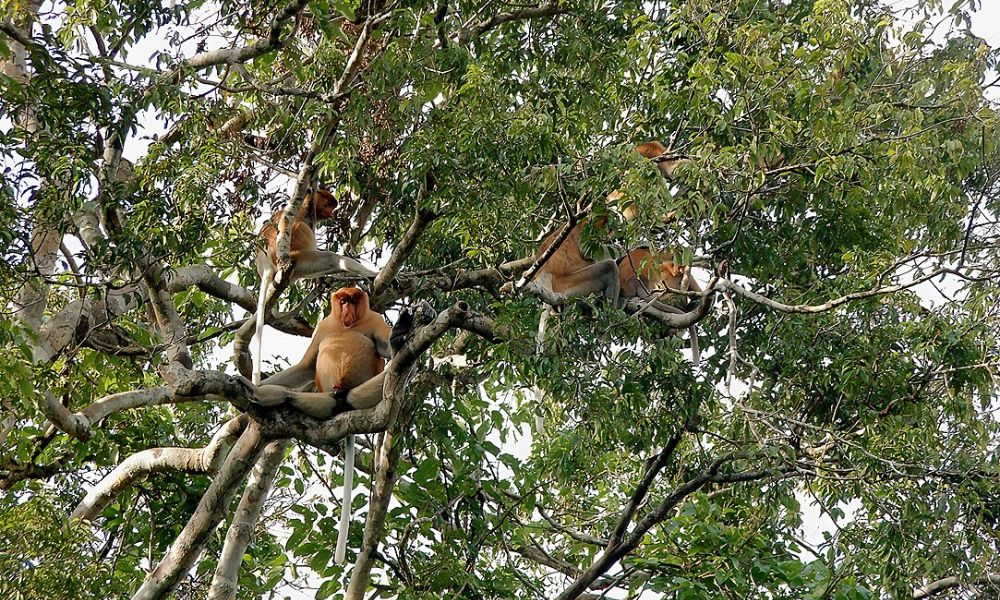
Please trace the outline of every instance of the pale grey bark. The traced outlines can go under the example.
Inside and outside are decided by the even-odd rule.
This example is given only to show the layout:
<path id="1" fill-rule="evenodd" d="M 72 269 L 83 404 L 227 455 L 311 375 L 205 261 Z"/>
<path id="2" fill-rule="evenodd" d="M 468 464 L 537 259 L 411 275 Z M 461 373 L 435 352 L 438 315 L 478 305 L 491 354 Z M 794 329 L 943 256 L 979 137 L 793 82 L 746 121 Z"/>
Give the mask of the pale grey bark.
<path id="1" fill-rule="evenodd" d="M 71 519 L 94 520 L 114 498 L 137 481 L 153 473 L 172 471 L 192 473 L 213 473 L 217 471 L 238 437 L 246 429 L 249 420 L 245 414 L 230 420 L 222 426 L 204 448 L 186 448 L 170 447 L 149 449 L 132 455 L 123 461 L 97 484 L 76 507 L 70 517 Z"/>
<path id="2" fill-rule="evenodd" d="M 373 466 L 376 471 L 364 528 L 362 543 L 352 571 L 345 600 L 362 600 L 367 590 L 371 572 L 384 528 L 385 520 L 395 484 L 398 478 L 398 464 L 401 452 L 401 443 L 396 441 L 397 435 L 387 432 L 382 442 L 381 452 L 376 452 L 376 461 Z M 407 423 L 402 423 L 397 432 L 399 433 L 406 428 Z"/>
<path id="3" fill-rule="evenodd" d="M 1000 586 L 1000 574 L 987 574 L 970 584 L 957 577 L 947 577 L 929 583 L 914 590 L 912 596 L 913 600 L 923 600 L 960 587 L 969 587 L 980 585 Z"/>
<path id="4" fill-rule="evenodd" d="M 232 519 L 213 579 L 207 596 L 209 600 L 230 600 L 236 597 L 238 586 L 238 573 L 262 508 L 268 496 L 275 476 L 284 458 L 284 454 L 289 445 L 288 439 L 269 443 L 252 472 L 240 502 Z"/>
<path id="5" fill-rule="evenodd" d="M 29 262 L 36 271 L 26 279 L 12 300 L 15 316 L 22 325 L 36 332 L 41 324 L 48 298 L 49 286 L 46 280 L 54 274 L 61 238 L 57 228 L 51 223 L 42 221 L 37 213 L 29 244 L 30 257 Z M 4 30 L 8 33 L 10 56 L 6 59 L 0 59 L 0 70 L 5 75 L 25 84 L 31 79 L 27 63 L 27 49 L 24 42 L 31 38 L 31 30 L 36 19 L 40 4 L 39 0 L 27 0 L 12 21 L 4 22 Z M 13 114 L 18 126 L 30 134 L 38 131 L 38 124 L 31 106 L 26 106 Z M 36 194 L 41 194 L 50 184 L 43 179 Z"/>
<path id="6" fill-rule="evenodd" d="M 167 552 L 133 596 L 133 600 L 150 600 L 166 598 L 193 566 L 212 533 L 228 513 L 232 498 L 263 450 L 266 442 L 258 425 L 251 422 L 229 454 L 218 474 L 201 499 L 198 506 L 185 527 L 172 544 Z"/>

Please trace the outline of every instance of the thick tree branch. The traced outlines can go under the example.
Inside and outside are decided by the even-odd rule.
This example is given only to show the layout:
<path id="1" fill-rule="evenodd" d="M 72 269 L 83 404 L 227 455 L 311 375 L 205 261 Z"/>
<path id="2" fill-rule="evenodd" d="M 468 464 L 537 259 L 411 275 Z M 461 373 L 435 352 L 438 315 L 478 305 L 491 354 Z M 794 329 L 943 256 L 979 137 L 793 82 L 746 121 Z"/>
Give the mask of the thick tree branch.
<path id="1" fill-rule="evenodd" d="M 421 207 L 420 203 L 424 194 L 424 186 L 418 193 L 417 206 L 413 220 L 400 241 L 393 250 L 387 262 L 373 282 L 372 291 L 372 296 L 377 298 L 396 276 L 414 250 L 422 234 L 430 224 L 438 216 L 432 211 Z M 373 307 L 377 310 L 380 308 L 377 304 Z"/>
<path id="2" fill-rule="evenodd" d="M 236 597 L 238 586 L 238 573 L 262 508 L 270 492 L 271 486 L 289 445 L 288 440 L 280 440 L 269 443 L 253 470 L 235 514 L 232 519 L 212 582 L 207 595 L 209 600 L 230 600 Z"/>
<path id="3" fill-rule="evenodd" d="M 374 465 L 376 471 L 363 533 L 362 543 L 352 572 L 345 600 L 362 600 L 367 589 L 371 571 L 378 552 L 378 545 L 383 535 L 385 520 L 392 496 L 392 492 L 398 477 L 398 466 L 401 454 L 403 436 L 409 427 L 412 409 L 403 411 L 400 419 L 387 430 Z"/>
<path id="4" fill-rule="evenodd" d="M 78 505 L 70 516 L 71 519 L 94 520 L 114 498 L 137 481 L 153 473 L 169 471 L 177 471 L 191 473 L 213 473 L 217 471 L 238 437 L 247 426 L 249 420 L 244 414 L 228 421 L 215 434 L 208 445 L 203 448 L 181 448 L 173 447 L 149 449 L 132 455 L 123 461 L 97 484 Z"/>
<path id="5" fill-rule="evenodd" d="M 308 3 L 308 0 L 293 0 L 272 20 L 267 37 L 260 39 L 249 45 L 237 48 L 220 49 L 202 52 L 182 61 L 173 69 L 162 78 L 164 83 L 178 83 L 184 71 L 199 70 L 223 64 L 243 63 L 282 47 L 290 40 L 291 36 L 281 38 L 281 33 L 286 23 L 300 13 Z"/>
<path id="6" fill-rule="evenodd" d="M 946 577 L 926 584 L 914 590 L 912 596 L 913 600 L 923 600 L 959 587 L 964 587 L 968 584 L 958 577 Z M 975 581 L 974 584 L 983 584 L 995 586 L 1000 586 L 1000 574 L 987 574 Z"/>
<path id="7" fill-rule="evenodd" d="M 165 555 L 133 596 L 133 600 L 158 600 L 167 597 L 174 590 L 181 579 L 193 566 L 211 535 L 227 513 L 236 491 L 258 459 L 266 443 L 259 426 L 251 422 L 229 454 L 224 464 L 199 502 L 198 506 L 185 527 L 172 544 Z"/>

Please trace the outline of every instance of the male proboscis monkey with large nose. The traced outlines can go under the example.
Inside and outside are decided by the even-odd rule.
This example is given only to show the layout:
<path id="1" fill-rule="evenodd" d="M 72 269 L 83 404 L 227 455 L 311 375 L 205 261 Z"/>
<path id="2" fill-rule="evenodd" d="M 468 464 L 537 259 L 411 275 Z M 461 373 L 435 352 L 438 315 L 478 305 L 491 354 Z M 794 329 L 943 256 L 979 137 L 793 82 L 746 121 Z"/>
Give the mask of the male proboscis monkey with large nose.
<path id="1" fill-rule="evenodd" d="M 298 364 L 266 380 L 263 384 L 296 387 L 306 384 L 312 377 L 318 393 L 306 395 L 291 401 L 293 406 L 304 413 L 317 418 L 327 418 L 353 407 L 348 402 L 348 392 L 368 382 L 376 381 L 392 351 L 390 344 L 391 330 L 380 313 L 371 310 L 367 293 L 358 288 L 341 288 L 331 295 L 331 313 L 317 325 L 309 346 Z M 345 441 L 343 504 L 334 560 L 339 564 L 344 562 L 350 521 L 354 466 L 354 436 L 348 436 Z M 377 390 L 380 399 L 382 386 L 371 384 L 367 386 Z"/>
<path id="2" fill-rule="evenodd" d="M 290 225 L 290 256 L 294 264 L 290 277 L 291 282 L 301 279 L 313 278 L 340 272 L 352 273 L 367 278 L 373 278 L 378 274 L 354 259 L 332 252 L 318 249 L 314 230 L 316 223 L 333 218 L 337 200 L 326 190 L 321 189 L 306 197 L 297 216 Z M 256 351 L 253 363 L 253 384 L 259 384 L 262 358 L 262 336 L 265 318 L 264 311 L 277 269 L 277 256 L 276 247 L 278 235 L 278 225 L 284 210 L 279 210 L 264 225 L 259 234 L 261 243 L 255 255 L 257 268 L 261 281 L 255 318 Z"/>

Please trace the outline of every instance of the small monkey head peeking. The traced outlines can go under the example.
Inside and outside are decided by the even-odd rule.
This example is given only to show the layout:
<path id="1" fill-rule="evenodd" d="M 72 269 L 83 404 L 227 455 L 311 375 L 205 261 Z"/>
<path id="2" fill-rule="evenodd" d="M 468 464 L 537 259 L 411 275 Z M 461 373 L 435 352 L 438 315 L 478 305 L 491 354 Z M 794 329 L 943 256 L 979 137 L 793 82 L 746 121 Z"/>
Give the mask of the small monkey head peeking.
<path id="1" fill-rule="evenodd" d="M 332 219 L 337 205 L 337 200 L 328 190 L 320 188 L 312 197 L 312 208 L 314 212 L 314 222 L 322 221 Z"/>
<path id="2" fill-rule="evenodd" d="M 369 302 L 367 293 L 356 287 L 340 288 L 334 292 L 331 298 L 331 306 L 335 319 L 339 320 L 344 328 L 351 328 L 361 320 L 369 310 Z"/>

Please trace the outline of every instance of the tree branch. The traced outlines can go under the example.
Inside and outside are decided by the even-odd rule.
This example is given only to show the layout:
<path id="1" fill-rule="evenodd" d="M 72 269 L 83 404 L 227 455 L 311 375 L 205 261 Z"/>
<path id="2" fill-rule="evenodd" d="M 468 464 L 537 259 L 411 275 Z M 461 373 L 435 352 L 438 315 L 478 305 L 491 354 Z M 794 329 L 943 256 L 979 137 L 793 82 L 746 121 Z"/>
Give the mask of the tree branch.
<path id="1" fill-rule="evenodd" d="M 183 448 L 173 447 L 149 449 L 132 455 L 123 461 L 94 487 L 77 506 L 69 518 L 93 521 L 113 499 L 133 483 L 153 473 L 172 471 L 178 471 L 190 473 L 213 473 L 217 471 L 238 437 L 246 428 L 249 421 L 245 414 L 231 419 L 220 428 L 204 448 Z"/>
<path id="2" fill-rule="evenodd" d="M 233 448 L 219 472 L 201 499 L 194 513 L 183 530 L 173 542 L 167 552 L 133 596 L 133 600 L 158 600 L 167 597 L 175 588 L 185 574 L 191 569 L 212 533 L 225 516 L 237 489 L 257 460 L 266 443 L 259 426 L 251 421 Z"/>
<path id="3" fill-rule="evenodd" d="M 424 195 L 426 186 L 422 186 L 417 197 L 417 206 L 413 220 L 400 241 L 393 250 L 386 264 L 375 278 L 372 287 L 372 296 L 377 298 L 381 293 L 396 276 L 414 250 L 421 236 L 426 229 L 438 216 L 433 212 L 420 206 Z M 379 308 L 376 302 L 375 309 Z"/>
<path id="4" fill-rule="evenodd" d="M 929 583 L 914 590 L 912 596 L 913 600 L 921 600 L 935 596 L 958 587 L 963 587 L 967 585 L 959 577 L 947 577 Z M 1000 574 L 987 574 L 974 581 L 979 584 L 1000 585 Z"/>
<path id="5" fill-rule="evenodd" d="M 207 595 L 208 600 L 230 600 L 235 598 L 238 587 L 238 573 L 262 508 L 270 492 L 271 486 L 289 445 L 289 440 L 278 440 L 270 443 L 264 450 L 259 461 L 253 470 L 235 514 L 232 519 L 212 582 Z"/>
<path id="6" fill-rule="evenodd" d="M 559 6 L 557 2 L 550 2 L 537 7 L 527 8 L 505 13 L 498 13 L 474 26 L 467 25 L 462 27 L 457 36 L 457 44 L 466 45 L 476 40 L 484 34 L 507 22 L 548 17 L 570 12 L 568 8 Z"/>

